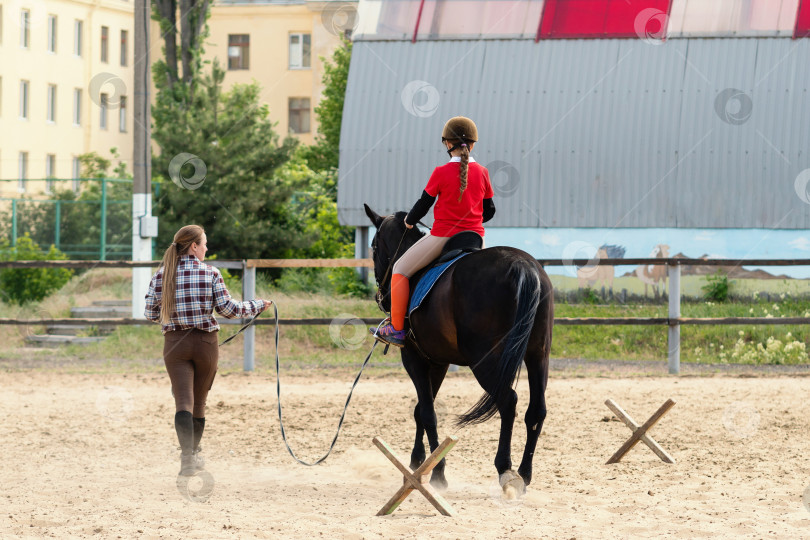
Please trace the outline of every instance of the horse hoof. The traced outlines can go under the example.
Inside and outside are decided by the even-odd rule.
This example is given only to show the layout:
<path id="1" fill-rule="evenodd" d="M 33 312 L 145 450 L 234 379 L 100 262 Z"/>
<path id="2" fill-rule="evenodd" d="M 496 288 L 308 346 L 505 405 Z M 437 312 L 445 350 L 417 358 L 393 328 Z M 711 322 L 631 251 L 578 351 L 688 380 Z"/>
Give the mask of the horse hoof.
<path id="1" fill-rule="evenodd" d="M 511 500 L 521 497 L 526 493 L 526 485 L 520 475 L 511 470 L 507 470 L 499 476 L 499 483 L 503 491 L 504 498 Z"/>
<path id="2" fill-rule="evenodd" d="M 445 478 L 431 478 L 430 483 L 431 486 L 440 491 L 445 491 L 448 487 L 448 483 Z"/>

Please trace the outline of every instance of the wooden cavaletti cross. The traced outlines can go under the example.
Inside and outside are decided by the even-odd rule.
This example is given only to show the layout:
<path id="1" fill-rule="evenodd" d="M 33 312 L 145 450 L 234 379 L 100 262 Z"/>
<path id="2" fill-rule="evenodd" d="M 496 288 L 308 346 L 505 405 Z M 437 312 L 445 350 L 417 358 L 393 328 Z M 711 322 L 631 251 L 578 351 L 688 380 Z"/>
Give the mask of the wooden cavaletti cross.
<path id="1" fill-rule="evenodd" d="M 627 440 L 617 452 L 607 461 L 607 464 L 616 463 L 640 441 L 644 442 L 648 447 L 666 463 L 674 463 L 674 459 L 651 437 L 647 433 L 675 403 L 672 399 L 668 399 L 644 424 L 640 426 L 622 409 L 611 399 L 607 399 L 605 403 L 614 413 L 618 417 L 633 431 L 631 438 Z"/>
<path id="2" fill-rule="evenodd" d="M 427 499 L 443 516 L 454 516 L 455 512 L 447 501 L 442 498 L 429 483 L 430 474 L 434 468 L 458 442 L 458 438 L 454 436 L 448 436 L 413 473 L 396 455 L 386 442 L 377 437 L 373 438 L 373 442 L 383 453 L 404 475 L 403 485 L 394 495 L 380 510 L 377 514 L 379 516 L 391 514 L 408 496 L 412 491 L 417 490 L 424 495 Z"/>

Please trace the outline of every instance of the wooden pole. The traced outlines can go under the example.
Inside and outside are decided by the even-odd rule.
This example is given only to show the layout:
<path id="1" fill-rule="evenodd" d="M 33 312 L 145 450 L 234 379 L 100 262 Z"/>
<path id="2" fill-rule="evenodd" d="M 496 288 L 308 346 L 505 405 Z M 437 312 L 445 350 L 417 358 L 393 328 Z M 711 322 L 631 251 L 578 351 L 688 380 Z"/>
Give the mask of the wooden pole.
<path id="1" fill-rule="evenodd" d="M 372 441 L 383 453 L 400 471 L 403 475 L 403 485 L 379 511 L 378 516 L 388 515 L 394 512 L 399 505 L 403 502 L 412 491 L 417 490 L 444 516 L 455 516 L 452 506 L 429 484 L 429 476 L 433 469 L 458 442 L 458 438 L 454 436 L 449 436 L 438 446 L 416 470 L 412 472 L 399 458 L 385 441 L 376 436 Z"/>
<path id="2" fill-rule="evenodd" d="M 638 427 L 629 417 L 626 418 L 616 411 L 624 412 L 611 400 L 607 400 L 606 405 L 618 415 L 630 428 L 633 432 L 632 436 L 620 447 L 607 462 L 607 464 L 618 463 L 624 455 L 632 449 L 639 441 L 643 440 L 660 458 L 660 454 L 649 444 L 654 441 L 648 437 L 645 441 L 643 438 L 646 434 L 675 403 L 672 399 L 668 399 L 642 426 Z M 671 458 L 659 446 L 659 450 L 671 460 Z M 672 460 L 668 463 L 674 463 L 674 460 Z M 654 446 L 658 446 L 656 442 Z"/>
<path id="3" fill-rule="evenodd" d="M 640 436 L 639 440 L 643 442 L 663 461 L 670 464 L 674 463 L 674 459 L 650 436 L 645 433 Z M 605 403 L 616 416 L 624 422 L 626 426 L 634 432 L 640 427 L 628 414 L 611 399 L 607 399 Z"/>

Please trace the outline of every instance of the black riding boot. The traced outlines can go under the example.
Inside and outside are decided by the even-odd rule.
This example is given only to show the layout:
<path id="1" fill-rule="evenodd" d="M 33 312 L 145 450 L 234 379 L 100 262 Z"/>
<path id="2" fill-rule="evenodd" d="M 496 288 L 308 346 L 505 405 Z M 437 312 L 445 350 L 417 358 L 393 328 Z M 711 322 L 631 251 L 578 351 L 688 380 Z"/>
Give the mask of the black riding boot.
<path id="1" fill-rule="evenodd" d="M 195 471 L 194 462 L 193 446 L 194 442 L 194 430 L 192 413 L 187 411 L 178 411 L 175 416 L 175 427 L 179 443 L 181 447 L 181 469 L 178 475 L 187 476 L 193 476 Z"/>
<path id="2" fill-rule="evenodd" d="M 193 453 L 195 457 L 195 461 L 194 463 L 196 470 L 200 470 L 204 469 L 205 462 L 204 458 L 200 455 L 201 448 L 200 443 L 203 433 L 205 425 L 205 418 L 198 418 L 194 417 L 193 420 L 194 433 L 193 446 Z"/>

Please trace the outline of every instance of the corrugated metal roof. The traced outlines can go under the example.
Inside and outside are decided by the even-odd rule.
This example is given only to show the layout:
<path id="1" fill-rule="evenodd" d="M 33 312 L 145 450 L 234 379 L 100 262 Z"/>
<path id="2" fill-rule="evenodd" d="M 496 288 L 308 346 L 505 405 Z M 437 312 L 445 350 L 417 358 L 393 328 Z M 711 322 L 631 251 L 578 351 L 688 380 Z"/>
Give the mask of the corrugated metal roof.
<path id="1" fill-rule="evenodd" d="M 539 42 L 507 40 L 354 43 L 341 134 L 338 210 L 341 223 L 365 227 L 364 201 L 381 214 L 408 209 L 416 202 L 434 167 L 448 160 L 439 139 L 445 120 L 461 114 L 475 119 L 481 136 L 472 156 L 491 169 L 498 211 L 490 226 L 529 227 L 661 227 L 810 228 L 810 207 L 798 197 L 793 183 L 801 171 L 810 168 L 810 69 L 810 41 L 779 38 L 677 39 L 656 46 L 640 40 L 559 40 Z"/>

